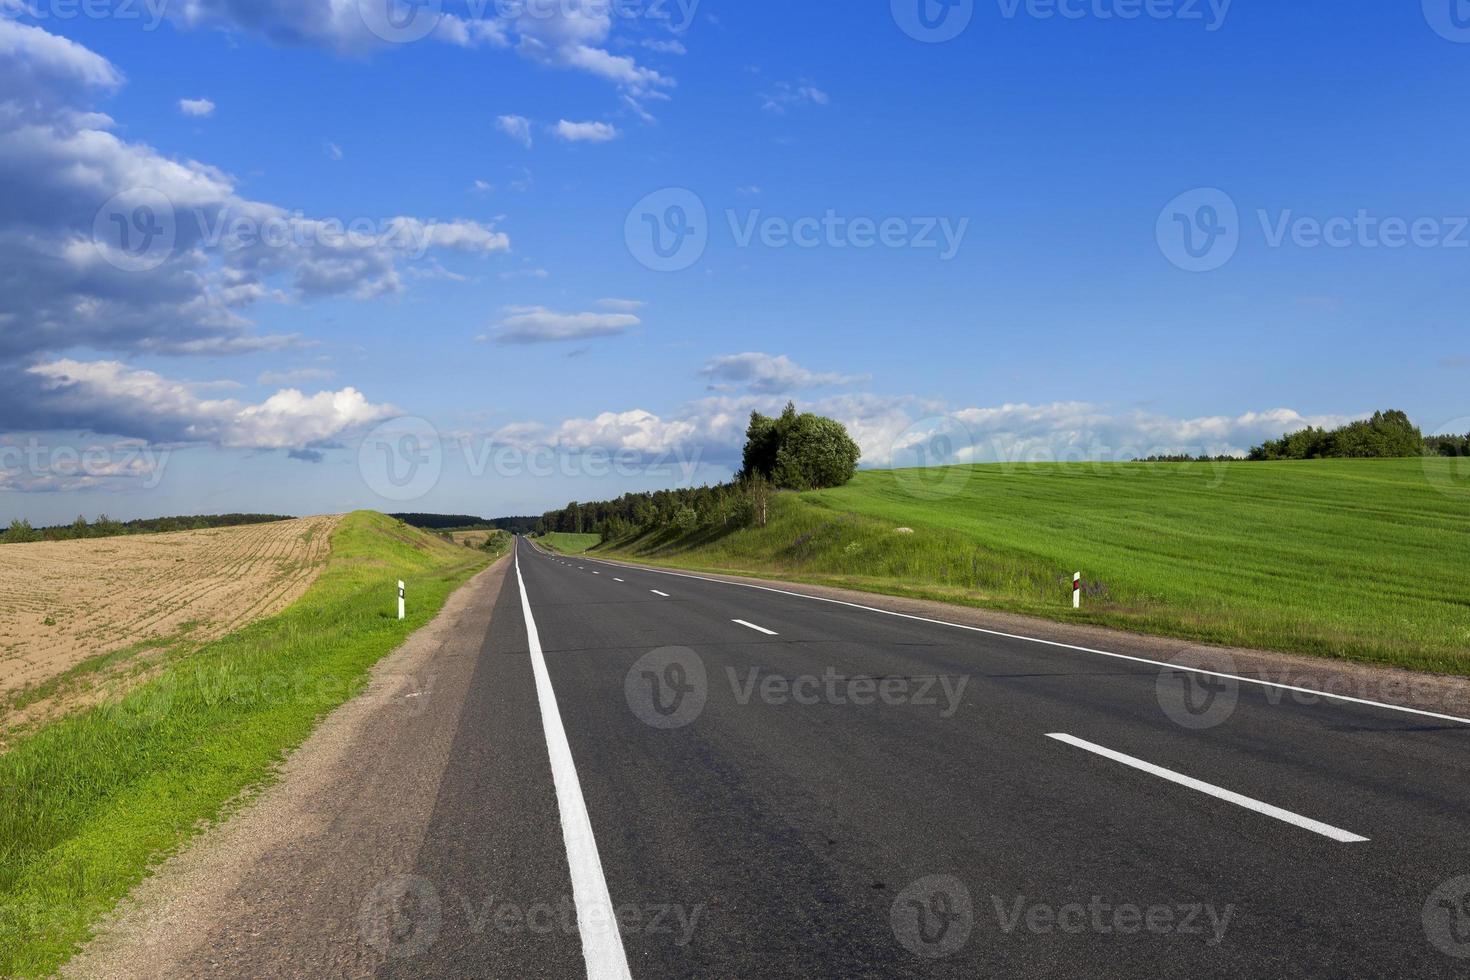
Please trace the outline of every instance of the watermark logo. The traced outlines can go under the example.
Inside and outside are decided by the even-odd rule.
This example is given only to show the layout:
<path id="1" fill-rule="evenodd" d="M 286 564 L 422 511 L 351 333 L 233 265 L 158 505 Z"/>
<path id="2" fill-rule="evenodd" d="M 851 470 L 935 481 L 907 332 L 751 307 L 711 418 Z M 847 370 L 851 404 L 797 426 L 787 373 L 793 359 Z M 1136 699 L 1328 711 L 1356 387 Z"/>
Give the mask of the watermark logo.
<path id="1" fill-rule="evenodd" d="M 890 921 L 896 939 L 909 951 L 924 958 L 937 959 L 950 955 L 967 945 L 975 924 L 973 904 L 968 888 L 960 879 L 946 874 L 921 878 L 899 893 L 890 909 Z"/>
<path id="2" fill-rule="evenodd" d="M 1034 935 L 1072 935 L 1127 936 L 1145 934 L 1155 936 L 1202 940 L 1207 947 L 1218 947 L 1224 942 L 1236 912 L 1233 903 L 1223 907 L 1193 902 L 1170 905 L 1153 904 L 1115 903 L 1095 894 L 1085 903 L 1078 901 L 1058 905 L 1047 902 L 1035 902 L 1022 895 L 1007 899 L 992 894 L 991 900 L 1000 930 L 1006 936 L 1022 931 Z"/>
<path id="3" fill-rule="evenodd" d="M 1156 680 L 1156 697 L 1166 716 L 1181 727 L 1193 730 L 1206 730 L 1224 724 L 1233 714 L 1238 703 L 1240 682 L 1234 678 L 1237 668 L 1234 658 L 1224 651 L 1205 648 L 1192 648 L 1176 658 L 1172 666 L 1162 668 Z"/>
<path id="4" fill-rule="evenodd" d="M 766 706 L 779 707 L 793 704 L 803 706 L 908 707 L 937 709 L 939 718 L 949 720 L 962 708 L 970 675 L 930 675 L 910 677 L 881 677 L 839 674 L 834 667 L 827 667 L 821 675 L 811 674 L 789 677 L 752 667 L 742 677 L 734 667 L 726 667 L 726 673 L 735 702 L 743 707 L 757 701 Z"/>
<path id="5" fill-rule="evenodd" d="M 379 883 L 364 899 L 359 910 L 358 923 L 360 934 L 368 946 L 391 959 L 407 959 L 423 954 L 438 939 L 443 925 L 442 902 L 433 883 L 419 876 L 401 875 Z"/>
<path id="6" fill-rule="evenodd" d="M 924 500 L 948 499 L 963 492 L 974 477 L 974 470 L 966 464 L 975 462 L 976 441 L 969 427 L 961 420 L 953 416 L 934 416 L 917 421 L 898 435 L 890 446 L 890 464 L 895 481 L 903 492 L 912 497 Z"/>
<path id="7" fill-rule="evenodd" d="M 1453 958 L 1470 959 L 1470 874 L 1449 880 L 1438 887 L 1428 898 L 1423 908 L 1422 919 L 1426 937 L 1441 952 Z"/>
<path id="8" fill-rule="evenodd" d="M 1075 22 L 1085 20 L 1130 22 L 1144 19 L 1154 21 L 1174 21 L 1187 24 L 1201 24 L 1209 34 L 1218 31 L 1225 25 L 1233 0 L 997 0 L 1002 17 L 1008 21 L 1024 16 L 1030 19 L 1047 21 L 1057 19 Z"/>
<path id="9" fill-rule="evenodd" d="M 632 256 L 648 269 L 658 272 L 678 272 L 690 268 L 701 259 L 708 245 L 710 233 L 708 212 L 701 198 L 692 191 L 682 188 L 668 188 L 650 194 L 637 203 L 629 213 L 625 225 L 625 241 Z"/>
<path id="10" fill-rule="evenodd" d="M 1430 27 L 1443 38 L 1456 43 L 1470 43 L 1470 0 L 1422 0 L 1424 16 Z"/>
<path id="11" fill-rule="evenodd" d="M 1470 417 L 1460 417 L 1438 427 L 1433 431 L 1452 434 L 1451 438 L 1461 441 L 1462 448 L 1453 455 L 1426 455 L 1421 462 L 1427 482 L 1442 494 L 1462 498 L 1470 494 Z"/>
<path id="12" fill-rule="evenodd" d="M 108 702 L 107 717 L 111 723 L 123 729 L 136 730 L 152 728 L 164 722 L 173 709 L 179 690 L 179 684 L 174 678 L 166 677 L 124 694 Z"/>
<path id="13" fill-rule="evenodd" d="M 154 188 L 140 187 L 120 192 L 106 202 L 93 218 L 93 245 L 105 261 L 124 272 L 147 272 L 158 268 L 172 255 L 177 239 L 177 218 L 173 203 L 167 195 Z"/>
<path id="14" fill-rule="evenodd" d="M 935 44 L 949 42 L 964 33 L 972 21 L 975 10 L 974 0 L 891 0 L 891 12 L 896 23 L 908 36 L 920 42 Z"/>
<path id="15" fill-rule="evenodd" d="M 441 438 L 436 428 L 424 418 L 402 417 L 380 424 L 364 438 L 359 450 L 359 471 L 365 483 L 379 497 L 398 503 L 423 498 L 437 486 L 443 470 L 443 450 Z"/>
<path id="16" fill-rule="evenodd" d="M 625 676 L 624 694 L 628 705 L 635 716 L 649 726 L 660 729 L 675 729 L 688 726 L 699 718 L 707 703 L 709 691 L 707 672 L 703 660 L 693 650 L 682 647 L 666 647 L 651 652 L 638 660 Z"/>
<path id="17" fill-rule="evenodd" d="M 356 0 L 357 10 L 364 25 L 373 35 L 390 44 L 403 44 L 416 42 L 427 37 L 437 29 L 444 16 L 442 0 Z"/>
<path id="18" fill-rule="evenodd" d="M 1188 192 L 1172 201 L 1159 215 L 1156 230 L 1160 250 L 1175 265 L 1190 272 L 1211 272 L 1231 261 L 1247 231 L 1254 235 L 1258 226 L 1262 244 L 1268 249 L 1397 251 L 1407 249 L 1470 251 L 1470 216 L 1440 215 L 1403 216 L 1378 214 L 1367 208 L 1321 217 L 1299 213 L 1292 209 L 1255 209 L 1255 222 L 1247 229 L 1234 201 L 1219 189 L 1207 188 Z"/>
<path id="19" fill-rule="evenodd" d="M 1191 272 L 1209 272 L 1221 268 L 1235 256 L 1241 237 L 1239 211 L 1233 199 L 1223 191 L 1216 188 L 1201 188 L 1184 193 L 1169 202 L 1161 212 L 1156 223 L 1156 237 L 1159 248 L 1168 260 L 1180 269 Z"/>

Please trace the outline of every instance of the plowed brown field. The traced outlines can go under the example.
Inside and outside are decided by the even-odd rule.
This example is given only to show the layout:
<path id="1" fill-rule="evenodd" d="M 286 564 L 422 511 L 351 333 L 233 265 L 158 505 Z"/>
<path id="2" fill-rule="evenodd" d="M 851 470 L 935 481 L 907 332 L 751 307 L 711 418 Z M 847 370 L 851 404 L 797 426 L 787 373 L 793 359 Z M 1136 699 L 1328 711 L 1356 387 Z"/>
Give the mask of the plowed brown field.
<path id="1" fill-rule="evenodd" d="M 322 569 L 338 517 L 316 517 L 268 524 L 175 533 L 0 546 L 0 713 L 17 692 L 40 685 L 96 657 L 142 645 L 166 645 L 186 637 L 190 644 L 207 641 L 281 610 L 300 596 Z"/>

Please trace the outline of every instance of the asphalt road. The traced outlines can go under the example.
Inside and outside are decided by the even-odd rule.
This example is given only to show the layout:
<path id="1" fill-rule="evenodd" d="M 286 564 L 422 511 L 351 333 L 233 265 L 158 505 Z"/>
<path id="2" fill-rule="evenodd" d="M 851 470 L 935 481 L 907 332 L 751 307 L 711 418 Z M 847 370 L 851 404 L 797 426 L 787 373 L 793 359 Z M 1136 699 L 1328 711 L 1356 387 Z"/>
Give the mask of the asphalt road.
<path id="1" fill-rule="evenodd" d="M 401 977 L 1214 977 L 1465 977 L 1470 968 L 1470 724 L 1165 669 L 1152 664 L 698 578 L 543 554 L 523 540 L 495 605 L 413 873 L 392 897 L 384 976 Z"/>

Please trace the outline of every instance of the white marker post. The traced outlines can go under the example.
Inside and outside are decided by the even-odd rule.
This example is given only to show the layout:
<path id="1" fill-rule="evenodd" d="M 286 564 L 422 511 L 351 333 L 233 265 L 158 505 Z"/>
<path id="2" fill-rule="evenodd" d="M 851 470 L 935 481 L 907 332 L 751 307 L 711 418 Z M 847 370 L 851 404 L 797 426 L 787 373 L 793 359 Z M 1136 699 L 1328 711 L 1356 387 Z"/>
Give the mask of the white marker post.
<path id="1" fill-rule="evenodd" d="M 405 604 L 406 590 L 405 582 L 400 580 L 398 583 L 398 618 L 401 622 L 406 616 L 406 608 Z"/>
<path id="2" fill-rule="evenodd" d="M 1080 609 L 1082 584 L 1081 583 L 1082 577 L 1080 571 L 1074 575 L 1073 586 L 1073 609 Z"/>

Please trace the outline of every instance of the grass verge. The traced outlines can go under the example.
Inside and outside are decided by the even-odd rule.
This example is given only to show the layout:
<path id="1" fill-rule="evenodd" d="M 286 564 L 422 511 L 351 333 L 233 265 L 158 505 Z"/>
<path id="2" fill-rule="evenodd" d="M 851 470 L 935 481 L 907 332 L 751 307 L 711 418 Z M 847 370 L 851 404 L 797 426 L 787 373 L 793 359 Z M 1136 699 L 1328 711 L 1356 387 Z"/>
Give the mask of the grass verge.
<path id="1" fill-rule="evenodd" d="M 334 532 L 328 565 L 302 598 L 282 613 L 214 642 L 115 702 L 72 715 L 20 740 L 0 760 L 0 977 L 49 975 L 88 938 L 92 925 L 145 876 L 149 869 L 250 789 L 263 786 L 282 757 L 306 738 L 324 715 L 364 689 L 372 666 L 435 616 L 453 591 L 491 559 L 483 553 L 449 544 L 375 513 L 349 514 Z M 396 620 L 396 580 L 408 581 L 408 619 Z"/>
<path id="2" fill-rule="evenodd" d="M 601 540 L 600 534 L 584 534 L 562 533 L 547 533 L 535 539 L 538 543 L 554 551 L 570 555 L 582 554 L 598 546 Z"/>
<path id="3" fill-rule="evenodd" d="M 727 533 L 708 527 L 683 536 L 663 531 L 622 541 L 597 553 L 704 571 L 725 571 L 1002 609 L 1066 621 L 1092 623 L 1213 643 L 1312 653 L 1458 675 L 1470 675 L 1470 476 L 1447 460 L 1332 460 L 1278 463 L 977 466 L 925 471 L 873 471 L 836 490 L 776 496 L 768 527 Z M 1071 611 L 1071 576 L 1080 569 L 1089 585 L 1082 612 Z"/>

